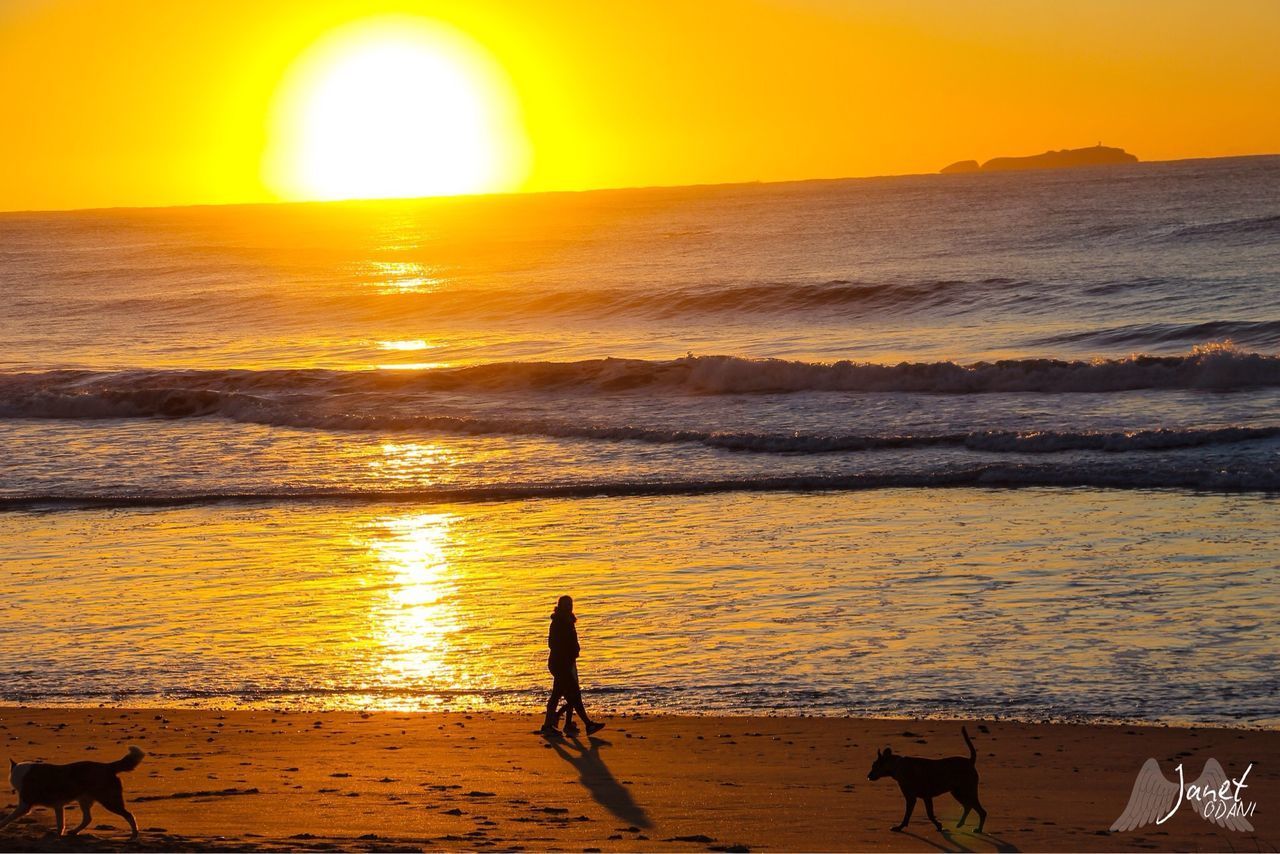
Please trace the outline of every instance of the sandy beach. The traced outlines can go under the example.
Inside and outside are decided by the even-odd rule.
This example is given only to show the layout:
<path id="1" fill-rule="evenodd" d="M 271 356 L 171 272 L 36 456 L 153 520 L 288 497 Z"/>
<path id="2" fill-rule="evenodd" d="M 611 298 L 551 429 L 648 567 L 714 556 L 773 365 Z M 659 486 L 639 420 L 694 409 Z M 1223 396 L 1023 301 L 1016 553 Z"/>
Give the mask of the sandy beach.
<path id="1" fill-rule="evenodd" d="M 128 844 L 124 822 L 97 806 L 91 826 L 79 840 L 53 839 L 51 811 L 41 809 L 0 833 L 0 850 L 695 850 L 825 850 L 982 851 L 1076 850 L 1277 850 L 1271 806 L 1280 801 L 1280 732 L 966 721 L 978 748 L 983 800 L 990 813 L 985 833 L 952 829 L 960 808 L 948 795 L 936 801 L 945 832 L 930 827 L 921 804 L 905 833 L 889 831 L 902 815 L 902 797 L 893 781 L 866 779 L 875 751 L 886 744 L 901 754 L 935 757 L 964 753 L 958 722 L 813 718 L 613 717 L 598 738 L 549 742 L 535 734 L 536 716 L 466 713 L 201 711 L 6 707 L 0 713 L 7 755 L 18 760 L 113 760 L 133 743 L 148 752 L 142 766 L 124 777 L 126 797 L 143 831 L 140 841 Z M 1253 833 L 1232 832 L 1207 823 L 1184 807 L 1165 824 L 1113 835 L 1106 830 L 1125 807 L 1137 771 L 1148 757 L 1156 757 L 1167 777 L 1184 761 L 1189 782 L 1212 756 L 1234 777 L 1254 762 L 1243 798 L 1257 803 Z M 67 809 L 68 827 L 80 818 L 75 807 Z"/>

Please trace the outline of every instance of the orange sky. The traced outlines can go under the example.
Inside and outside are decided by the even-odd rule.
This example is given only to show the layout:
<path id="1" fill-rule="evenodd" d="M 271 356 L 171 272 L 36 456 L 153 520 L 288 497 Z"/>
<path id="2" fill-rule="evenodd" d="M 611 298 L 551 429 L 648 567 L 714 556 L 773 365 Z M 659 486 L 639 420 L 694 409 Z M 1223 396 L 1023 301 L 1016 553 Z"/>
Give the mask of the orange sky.
<path id="1" fill-rule="evenodd" d="M 195 4 L 153 0 L 5 0 L 0 6 L 0 80 L 4 81 L 0 138 L 0 210 L 272 200 L 280 196 L 262 176 L 273 95 L 295 59 L 328 32 L 363 18 L 391 13 L 427 17 L 460 31 L 489 53 L 510 79 L 531 152 L 526 178 L 511 189 L 539 190 L 932 172 L 951 161 L 1104 143 L 1122 145 L 1145 160 L 1280 152 L 1280 53 L 1280 3 L 1275 0 L 984 0 L 808 0 L 612 3 L 595 0 L 398 0 L 232 0 Z"/>

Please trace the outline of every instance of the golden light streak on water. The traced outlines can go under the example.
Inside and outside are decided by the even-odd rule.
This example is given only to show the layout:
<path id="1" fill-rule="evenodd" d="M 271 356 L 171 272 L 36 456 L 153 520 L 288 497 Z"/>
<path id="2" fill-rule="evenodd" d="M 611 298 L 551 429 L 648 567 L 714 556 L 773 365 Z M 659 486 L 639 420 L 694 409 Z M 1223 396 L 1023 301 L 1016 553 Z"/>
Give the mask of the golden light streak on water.
<path id="1" fill-rule="evenodd" d="M 370 261 L 365 276 L 377 286 L 378 293 L 385 294 L 424 293 L 438 290 L 446 283 L 446 279 L 435 275 L 435 271 L 420 263 L 411 261 L 404 262 Z"/>
<path id="2" fill-rule="evenodd" d="M 406 340 L 386 340 L 377 342 L 380 349 L 398 351 L 418 351 L 427 349 L 431 349 L 435 346 L 423 339 L 410 339 Z"/>
<path id="3" fill-rule="evenodd" d="M 438 443 L 409 441 L 399 443 L 385 442 L 381 447 L 381 456 L 369 460 L 366 464 L 371 474 L 383 486 L 429 485 L 440 481 L 439 470 L 460 464 L 457 453 Z"/>
<path id="4" fill-rule="evenodd" d="M 446 362 L 415 362 L 398 364 L 392 363 L 374 365 L 379 370 L 422 370 L 449 367 L 454 363 Z"/>
<path id="5" fill-rule="evenodd" d="M 457 618 L 455 573 L 446 554 L 454 517 L 447 513 L 424 513 L 384 519 L 376 526 L 377 538 L 369 546 L 370 574 L 385 586 L 385 596 L 375 599 L 369 616 L 381 651 L 382 684 L 438 691 L 470 687 L 471 675 L 457 665 L 468 660 L 450 655 L 452 636 L 464 628 Z"/>

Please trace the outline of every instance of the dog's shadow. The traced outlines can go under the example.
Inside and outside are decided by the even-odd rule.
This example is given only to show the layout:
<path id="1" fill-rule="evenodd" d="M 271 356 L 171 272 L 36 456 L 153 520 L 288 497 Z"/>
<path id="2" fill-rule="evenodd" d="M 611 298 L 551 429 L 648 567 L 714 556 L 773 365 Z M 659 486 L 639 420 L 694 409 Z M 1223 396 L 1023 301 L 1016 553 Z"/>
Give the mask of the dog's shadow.
<path id="1" fill-rule="evenodd" d="M 955 841 L 953 836 L 948 830 L 939 831 L 945 840 L 952 843 L 950 846 L 942 844 L 935 840 L 915 832 L 904 829 L 896 832 L 901 834 L 918 840 L 942 852 L 973 852 L 973 849 L 965 846 Z"/>
<path id="2" fill-rule="evenodd" d="M 1010 854 L 1015 854 L 1021 850 L 1006 840 L 1002 839 L 984 831 L 980 832 L 975 832 L 970 833 L 973 837 L 988 840 L 993 844 L 995 852 L 1010 852 Z"/>
<path id="3" fill-rule="evenodd" d="M 615 778 L 599 754 L 600 747 L 610 745 L 607 740 L 589 736 L 586 745 L 576 737 L 568 741 L 555 739 L 549 740 L 557 755 L 575 767 L 579 774 L 581 783 L 589 792 L 594 800 L 618 818 L 640 828 L 650 828 L 652 824 L 644 809 L 636 803 L 629 790 Z"/>
<path id="4" fill-rule="evenodd" d="M 914 838 L 943 852 L 974 852 L 979 849 L 968 846 L 975 841 L 989 843 L 996 852 L 1015 854 L 1021 851 L 1016 846 L 987 832 L 967 831 L 956 832 L 945 828 L 938 833 L 947 844 L 940 843 L 935 839 L 907 830 L 899 831 L 902 835 Z"/>

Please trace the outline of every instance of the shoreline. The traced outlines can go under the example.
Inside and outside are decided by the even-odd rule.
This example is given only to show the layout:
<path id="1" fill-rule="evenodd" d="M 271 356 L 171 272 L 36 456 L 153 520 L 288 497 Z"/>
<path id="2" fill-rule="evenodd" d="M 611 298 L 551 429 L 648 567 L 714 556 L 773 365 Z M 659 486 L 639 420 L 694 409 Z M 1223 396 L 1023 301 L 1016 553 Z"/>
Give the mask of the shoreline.
<path id="1" fill-rule="evenodd" d="M 1280 733 L 1280 724 L 1184 719 L 1162 720 L 1097 717 L 1081 714 L 1055 716 L 1045 714 L 957 717 L 958 709 L 936 714 L 881 714 L 824 710 L 806 710 L 791 714 L 730 709 L 703 712 L 681 708 L 672 709 L 613 707 L 606 703 L 597 685 L 583 693 L 590 707 L 606 717 L 624 719 L 742 720 L 837 720 L 895 724 L 922 723 L 954 723 L 958 726 L 969 721 L 1015 725 L 1198 730 L 1217 730 L 1244 733 Z M 154 704 L 139 702 L 122 703 L 110 697 L 94 697 L 53 703 L 45 699 L 26 701 L 0 700 L 0 721 L 6 714 L 21 711 L 44 712 L 152 712 L 163 715 L 172 712 L 188 712 L 214 715 L 248 713 L 280 715 L 362 714 L 432 716 L 462 715 L 521 718 L 532 714 L 545 700 L 545 690 L 526 692 L 512 690 L 507 694 L 520 697 L 521 702 L 497 706 L 473 707 L 444 701 L 436 706 L 404 707 L 348 704 L 340 707 L 308 706 L 306 700 L 317 695 L 288 695 L 276 702 L 222 703 L 223 698 L 192 700 L 171 697 L 157 698 Z M 355 695 L 341 695 L 345 701 Z"/>
<path id="2" fill-rule="evenodd" d="M 948 794 L 935 801 L 943 833 L 930 826 L 921 803 L 903 834 L 889 831 L 902 817 L 903 799 L 893 781 L 866 779 L 877 749 L 932 758 L 964 754 L 959 721 L 828 717 L 740 717 L 631 714 L 608 717 L 599 738 L 547 741 L 535 734 L 537 715 L 478 712 L 329 712 L 2 706 L 0 719 L 7 755 L 16 760 L 112 761 L 134 743 L 148 753 L 138 770 L 122 775 L 126 799 L 143 831 L 138 843 L 127 843 L 124 822 L 99 806 L 80 840 L 49 838 L 53 813 L 42 808 L 0 832 L 0 850 L 688 850 L 1118 850 L 1227 849 L 1275 850 L 1279 841 L 1271 814 L 1280 799 L 1280 731 L 1210 727 L 964 721 L 977 747 L 981 797 L 989 812 L 985 834 L 953 827 L 961 808 Z M 1212 757 L 1234 778 L 1253 763 L 1242 799 L 1256 803 L 1252 833 L 1217 828 L 1184 807 L 1166 823 L 1120 834 L 1106 830 L 1126 806 L 1136 775 L 1148 757 L 1156 757 L 1167 780 L 1176 781 L 1180 762 L 1190 783 Z M 69 828 L 80 818 L 74 805 L 66 811 Z"/>

